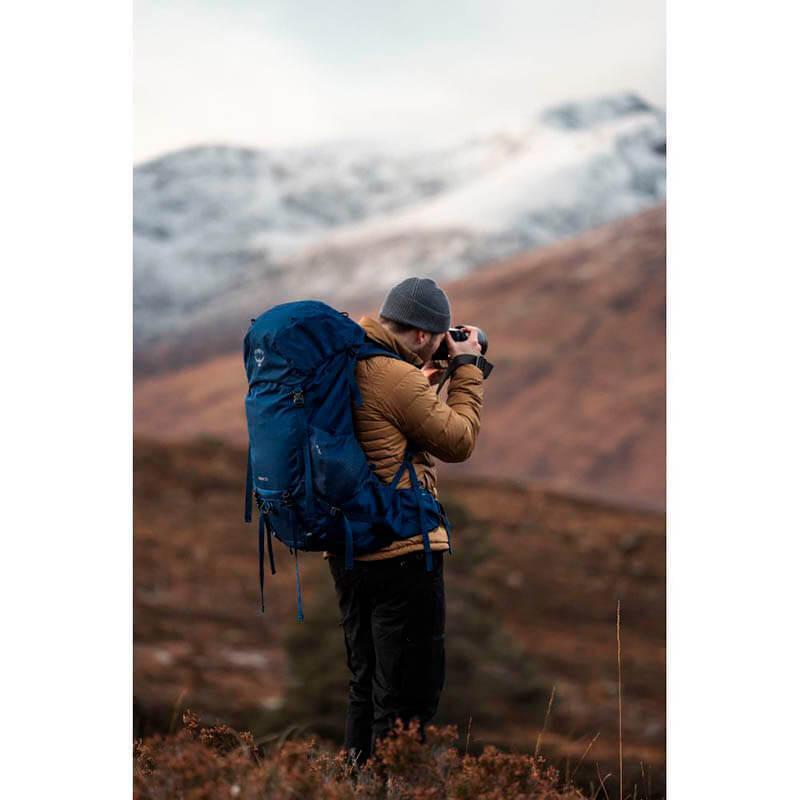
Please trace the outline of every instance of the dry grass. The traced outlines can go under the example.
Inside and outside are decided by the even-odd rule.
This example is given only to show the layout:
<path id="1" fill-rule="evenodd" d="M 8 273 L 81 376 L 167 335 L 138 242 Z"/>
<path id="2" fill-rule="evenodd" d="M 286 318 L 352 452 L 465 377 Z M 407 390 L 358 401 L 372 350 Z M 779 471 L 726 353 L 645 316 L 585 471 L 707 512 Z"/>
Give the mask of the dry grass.
<path id="1" fill-rule="evenodd" d="M 556 686 L 554 683 L 549 699 L 547 709 L 542 727 L 538 734 L 534 751 L 534 756 L 538 756 L 539 754 L 542 737 L 543 737 L 547 727 L 547 723 L 549 719 L 552 708 L 556 690 Z"/>
<path id="2" fill-rule="evenodd" d="M 617 664 L 618 682 L 617 680 L 618 698 L 619 732 L 619 786 L 620 800 L 623 800 L 623 789 L 624 785 L 623 776 L 623 731 L 622 708 L 622 688 L 621 665 L 621 604 L 619 599 L 617 603 L 616 625 L 617 647 Z"/>

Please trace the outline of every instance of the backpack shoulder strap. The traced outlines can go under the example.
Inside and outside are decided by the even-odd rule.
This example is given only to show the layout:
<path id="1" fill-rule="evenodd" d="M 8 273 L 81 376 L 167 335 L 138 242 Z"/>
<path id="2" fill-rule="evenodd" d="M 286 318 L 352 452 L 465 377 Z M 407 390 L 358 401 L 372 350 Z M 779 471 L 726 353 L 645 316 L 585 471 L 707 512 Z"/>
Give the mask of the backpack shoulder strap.
<path id="1" fill-rule="evenodd" d="M 385 356 L 399 360 L 404 360 L 400 355 L 390 348 L 383 344 L 365 335 L 365 340 L 359 347 L 356 356 L 359 360 L 376 356 Z"/>
<path id="2" fill-rule="evenodd" d="M 361 344 L 350 347 L 350 361 L 347 368 L 347 376 L 350 386 L 351 396 L 355 405 L 359 406 L 363 405 L 363 399 L 355 377 L 356 365 L 357 361 L 377 356 L 385 356 L 399 360 L 404 360 L 399 354 L 366 336 L 365 339 Z"/>

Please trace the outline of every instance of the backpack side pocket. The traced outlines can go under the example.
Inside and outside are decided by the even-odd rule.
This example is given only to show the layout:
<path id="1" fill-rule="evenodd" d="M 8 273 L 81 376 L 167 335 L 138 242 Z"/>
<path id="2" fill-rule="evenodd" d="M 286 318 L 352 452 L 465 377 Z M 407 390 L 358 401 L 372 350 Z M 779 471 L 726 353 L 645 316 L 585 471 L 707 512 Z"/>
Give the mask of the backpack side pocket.
<path id="1" fill-rule="evenodd" d="M 335 435 L 314 426 L 309 426 L 309 439 L 313 482 L 315 492 L 333 506 L 341 506 L 347 503 L 370 479 L 371 474 L 365 453 L 355 437 L 351 434 Z"/>

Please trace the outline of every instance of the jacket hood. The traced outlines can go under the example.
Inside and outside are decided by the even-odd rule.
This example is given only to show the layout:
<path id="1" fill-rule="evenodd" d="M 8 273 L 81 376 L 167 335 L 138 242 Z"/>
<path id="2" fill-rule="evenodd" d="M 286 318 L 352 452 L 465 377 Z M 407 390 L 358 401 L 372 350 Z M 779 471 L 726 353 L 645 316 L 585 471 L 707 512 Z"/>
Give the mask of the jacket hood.
<path id="1" fill-rule="evenodd" d="M 362 316 L 357 322 L 365 331 L 368 336 L 373 339 L 390 348 L 401 356 L 405 360 L 419 367 L 423 366 L 424 362 L 419 356 L 408 348 L 390 331 L 386 328 L 377 320 L 368 316 Z"/>

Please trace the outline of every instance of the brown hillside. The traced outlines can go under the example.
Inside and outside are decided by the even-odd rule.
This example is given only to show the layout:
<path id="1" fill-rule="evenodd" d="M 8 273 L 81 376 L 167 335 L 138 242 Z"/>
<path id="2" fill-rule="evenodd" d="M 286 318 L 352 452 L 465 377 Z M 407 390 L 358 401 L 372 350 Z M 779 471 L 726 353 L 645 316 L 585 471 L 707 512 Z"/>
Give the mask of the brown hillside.
<path id="1" fill-rule="evenodd" d="M 637 779 L 646 769 L 654 798 L 663 782 L 665 677 L 665 521 L 662 513 L 632 511 L 502 481 L 468 479 L 442 482 L 442 497 L 453 522 L 453 553 L 446 555 L 448 678 L 436 724 L 458 724 L 463 734 L 471 717 L 473 753 L 488 743 L 531 753 L 540 731 L 553 685 L 557 689 L 540 750 L 563 770 L 573 770 L 589 742 L 599 734 L 579 774 L 592 781 L 597 769 L 617 773 L 616 602 L 621 601 L 626 774 Z M 241 523 L 243 450 L 207 441 L 184 445 L 136 441 L 134 463 L 134 687 L 139 733 L 168 728 L 176 709 L 189 706 L 209 720 L 219 718 L 264 736 L 296 727 L 340 739 L 347 685 L 344 648 L 330 575 L 320 553 L 300 553 L 305 623 L 296 622 L 294 562 L 283 545 L 276 550 L 277 575 L 266 574 L 266 615 L 259 611 L 256 526 Z"/>
<path id="2" fill-rule="evenodd" d="M 446 287 L 454 309 L 454 321 L 481 325 L 490 336 L 489 356 L 496 368 L 487 383 L 481 436 L 471 461 L 460 465 L 440 465 L 443 476 L 494 476 L 525 481 L 530 479 L 572 492 L 656 509 L 664 508 L 665 456 L 665 211 L 661 207 L 559 244 L 486 267 Z M 188 439 L 203 434 L 238 443 L 244 440 L 243 398 L 246 390 L 240 355 L 231 355 L 171 374 L 141 380 L 135 386 L 135 429 L 138 435 L 164 439 Z M 353 314 L 376 313 L 376 308 L 350 309 Z"/>

